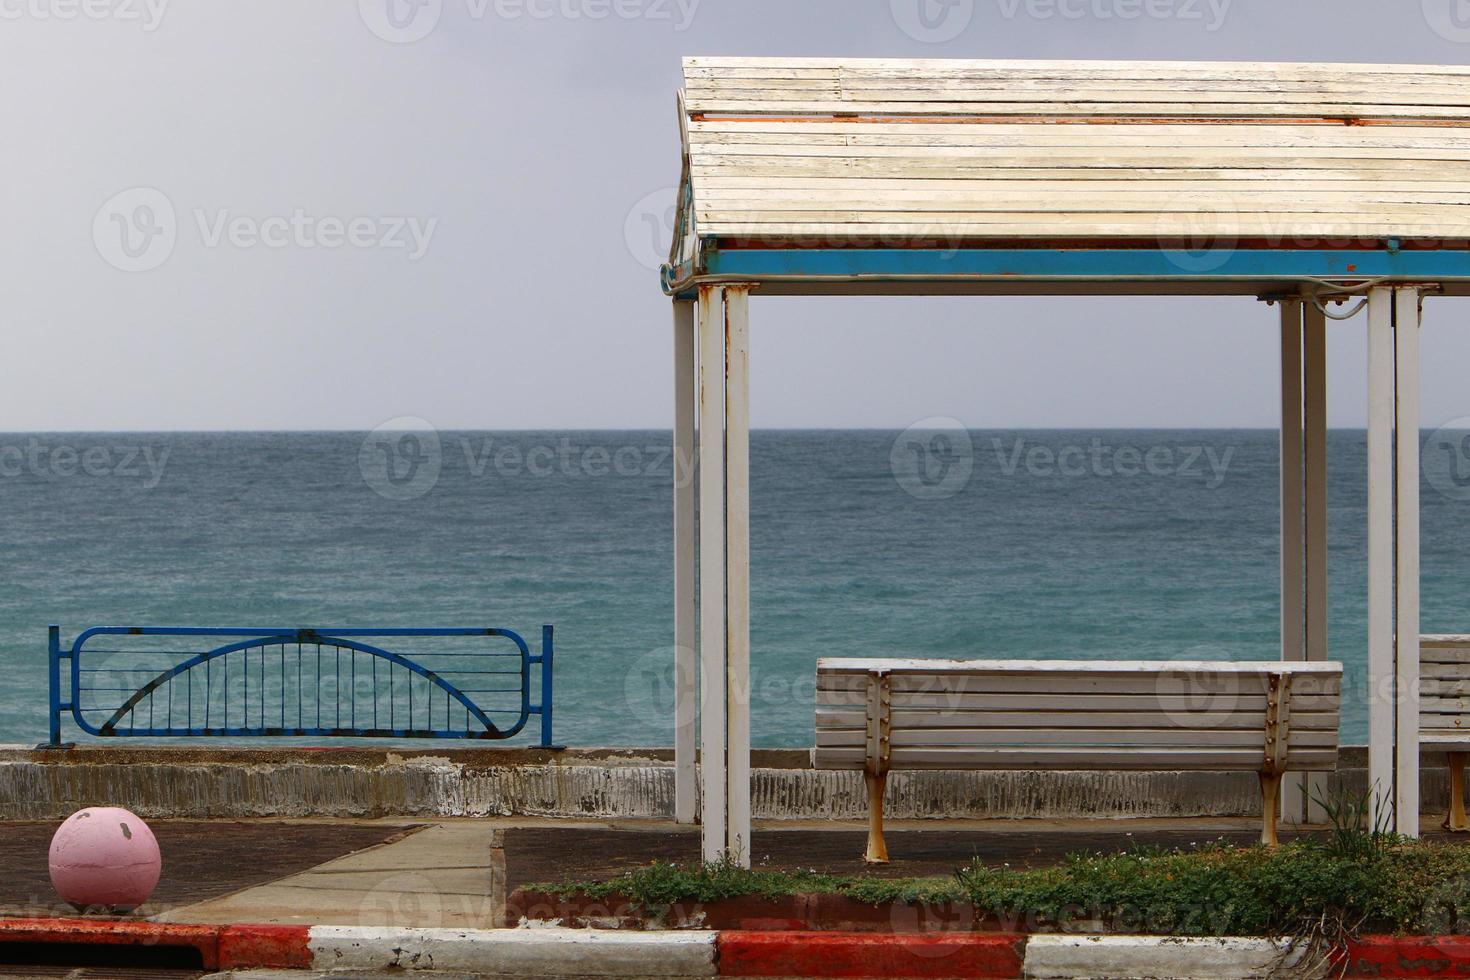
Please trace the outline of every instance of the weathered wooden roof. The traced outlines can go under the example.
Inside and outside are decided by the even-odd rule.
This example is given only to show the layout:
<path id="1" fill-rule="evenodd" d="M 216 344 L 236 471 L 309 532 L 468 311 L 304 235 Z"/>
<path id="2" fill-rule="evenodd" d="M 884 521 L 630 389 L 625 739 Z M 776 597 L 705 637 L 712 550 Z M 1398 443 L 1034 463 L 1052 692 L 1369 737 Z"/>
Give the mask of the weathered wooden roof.
<path id="1" fill-rule="evenodd" d="M 1322 64 L 721 58 L 685 58 L 682 110 L 685 156 L 681 219 L 673 266 L 698 269 L 697 247 L 910 248 L 1046 244 L 1148 247 L 1212 240 L 1282 249 L 1434 247 L 1470 239 L 1470 67 Z"/>

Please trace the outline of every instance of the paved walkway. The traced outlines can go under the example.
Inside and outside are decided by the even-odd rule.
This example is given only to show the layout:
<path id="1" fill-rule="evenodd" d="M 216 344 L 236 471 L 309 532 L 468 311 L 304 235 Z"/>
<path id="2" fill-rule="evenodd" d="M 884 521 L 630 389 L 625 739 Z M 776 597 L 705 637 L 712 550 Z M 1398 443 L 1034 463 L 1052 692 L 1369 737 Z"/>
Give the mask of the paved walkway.
<path id="1" fill-rule="evenodd" d="M 498 928 L 503 922 L 506 895 L 500 830 L 480 821 L 465 821 L 427 827 L 396 841 L 325 862 L 309 870 L 201 903 L 175 908 L 157 917 L 161 920 L 206 923 L 277 923 L 375 926 Z"/>

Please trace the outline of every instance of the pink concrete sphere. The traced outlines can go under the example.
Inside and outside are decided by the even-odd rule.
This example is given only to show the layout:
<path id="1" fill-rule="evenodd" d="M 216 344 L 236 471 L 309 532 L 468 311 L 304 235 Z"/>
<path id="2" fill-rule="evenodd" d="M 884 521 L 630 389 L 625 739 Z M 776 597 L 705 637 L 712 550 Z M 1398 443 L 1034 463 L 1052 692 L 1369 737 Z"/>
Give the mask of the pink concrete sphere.
<path id="1" fill-rule="evenodd" d="M 123 910 L 134 910 L 151 896 L 161 876 L 161 856 L 155 836 L 142 820 L 126 809 L 114 807 L 89 807 L 76 812 L 64 821 L 54 835 L 49 848 L 49 867 L 52 884 L 61 898 L 76 907 L 100 906 Z"/>

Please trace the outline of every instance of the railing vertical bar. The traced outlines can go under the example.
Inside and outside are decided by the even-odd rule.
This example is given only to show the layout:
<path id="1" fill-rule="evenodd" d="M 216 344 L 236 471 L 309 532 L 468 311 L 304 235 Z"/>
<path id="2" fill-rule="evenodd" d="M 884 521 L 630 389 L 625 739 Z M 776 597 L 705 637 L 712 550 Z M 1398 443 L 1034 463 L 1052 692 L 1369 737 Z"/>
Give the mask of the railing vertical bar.
<path id="1" fill-rule="evenodd" d="M 59 626 L 53 625 L 48 628 L 48 643 L 49 717 L 48 721 L 50 745 L 56 746 L 61 744 L 61 713 L 62 709 L 60 665 L 61 655 Z M 79 693 L 74 688 L 70 697 L 74 703 L 80 700 Z"/>
<path id="2" fill-rule="evenodd" d="M 541 742 L 544 747 L 553 746 L 553 706 L 554 664 L 553 625 L 543 625 L 541 653 L 541 723 L 542 729 Z"/>

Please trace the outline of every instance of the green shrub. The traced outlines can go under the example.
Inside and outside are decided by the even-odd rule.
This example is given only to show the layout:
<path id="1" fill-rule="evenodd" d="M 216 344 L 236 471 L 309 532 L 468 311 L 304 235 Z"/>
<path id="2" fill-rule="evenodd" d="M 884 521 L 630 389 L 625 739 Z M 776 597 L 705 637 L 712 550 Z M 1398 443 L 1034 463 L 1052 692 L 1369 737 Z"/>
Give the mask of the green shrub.
<path id="1" fill-rule="evenodd" d="M 581 892 L 599 901 L 617 893 L 652 911 L 678 903 L 703 903 L 744 896 L 771 898 L 800 893 L 840 894 L 865 903 L 929 904 L 968 899 L 978 915 L 1007 928 L 1124 932 L 1179 936 L 1335 934 L 1360 929 L 1441 934 L 1470 932 L 1470 847 L 1381 838 L 1369 842 L 1330 837 L 1322 841 L 1300 840 L 1272 849 L 1211 844 L 1194 850 L 1139 849 L 1117 854 L 1071 854 L 1056 866 L 1032 869 L 990 868 L 977 859 L 950 878 L 898 879 L 757 868 L 749 871 L 726 862 L 701 865 L 651 864 L 600 882 L 570 882 L 537 888 L 559 894 Z"/>

